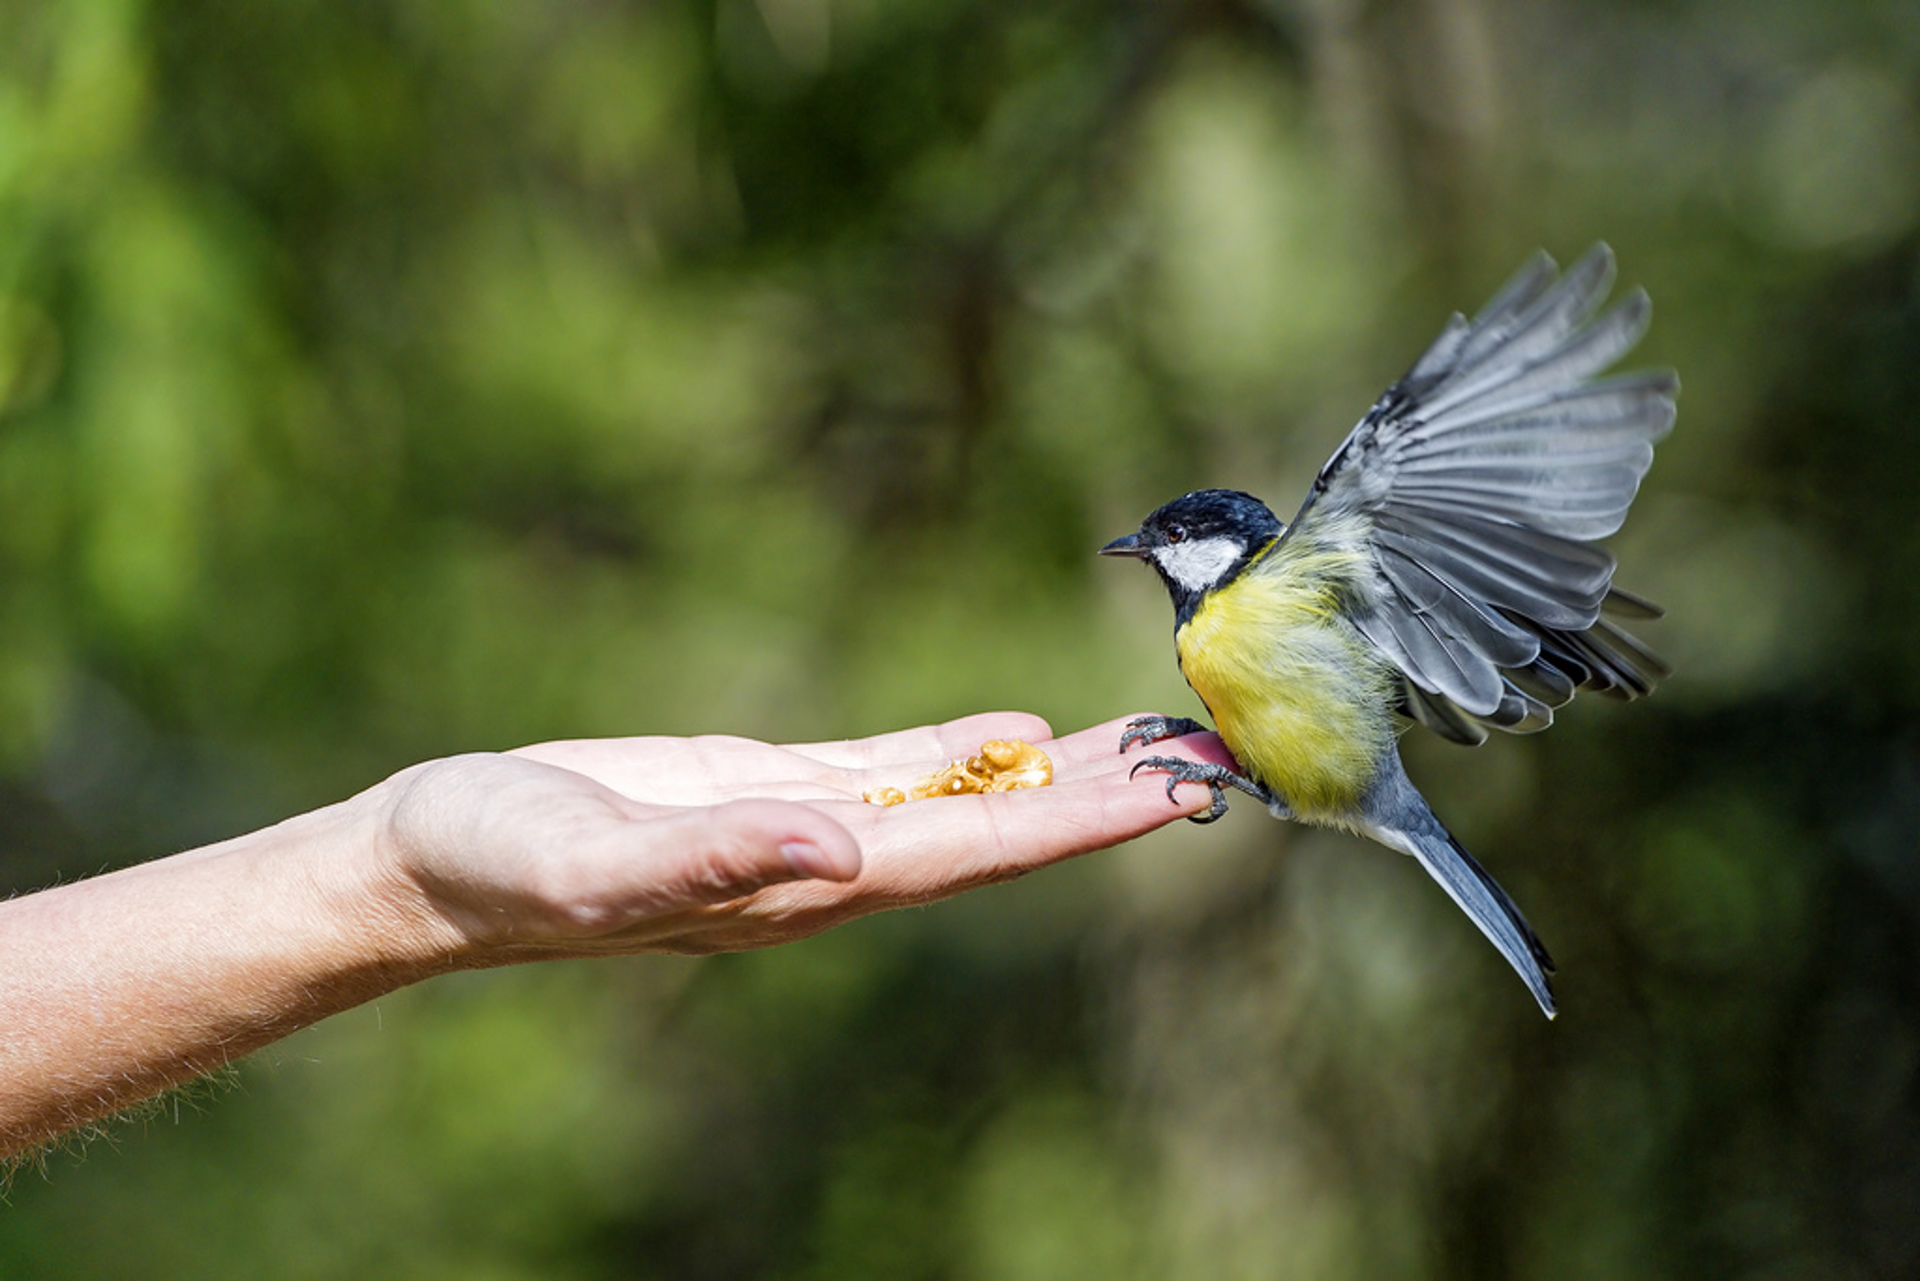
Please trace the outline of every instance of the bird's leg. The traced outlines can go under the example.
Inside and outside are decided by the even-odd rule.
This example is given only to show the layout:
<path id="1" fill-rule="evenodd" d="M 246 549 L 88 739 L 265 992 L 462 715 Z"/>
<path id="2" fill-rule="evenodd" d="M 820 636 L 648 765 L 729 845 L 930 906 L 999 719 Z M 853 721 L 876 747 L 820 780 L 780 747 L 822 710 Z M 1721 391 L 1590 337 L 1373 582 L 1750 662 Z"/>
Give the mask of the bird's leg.
<path id="1" fill-rule="evenodd" d="M 1130 772 L 1130 779 L 1143 768 L 1159 769 L 1168 775 L 1167 789 L 1169 800 L 1174 799 L 1176 786 L 1183 782 L 1203 783 L 1209 787 L 1212 797 L 1210 807 L 1202 814 L 1189 816 L 1192 822 L 1204 824 L 1216 821 L 1227 812 L 1225 788 L 1231 787 L 1262 801 L 1276 817 L 1292 818 L 1291 811 L 1275 793 L 1263 785 L 1225 766 L 1173 757 L 1153 756 L 1139 760 Z M 1192 718 L 1149 715 L 1130 720 L 1120 742 L 1121 753 L 1136 742 L 1149 745 L 1167 739 L 1203 732 L 1207 727 Z"/>
<path id="2" fill-rule="evenodd" d="M 1167 739 L 1202 732 L 1207 728 L 1199 722 L 1190 718 L 1149 715 L 1130 720 L 1120 742 L 1120 750 L 1122 754 L 1135 742 L 1149 745 Z"/>
<path id="3" fill-rule="evenodd" d="M 1160 770 L 1167 774 L 1167 793 L 1170 800 L 1175 800 L 1175 787 L 1182 782 L 1202 783 L 1209 787 L 1212 797 L 1210 806 L 1203 814 L 1189 815 L 1190 821 L 1201 824 L 1215 822 L 1228 811 L 1224 789 L 1231 787 L 1258 799 L 1278 814 L 1285 808 L 1272 791 L 1255 781 L 1219 764 L 1195 761 L 1179 757 L 1153 756 L 1140 759 L 1129 772 L 1130 779 L 1145 767 Z"/>

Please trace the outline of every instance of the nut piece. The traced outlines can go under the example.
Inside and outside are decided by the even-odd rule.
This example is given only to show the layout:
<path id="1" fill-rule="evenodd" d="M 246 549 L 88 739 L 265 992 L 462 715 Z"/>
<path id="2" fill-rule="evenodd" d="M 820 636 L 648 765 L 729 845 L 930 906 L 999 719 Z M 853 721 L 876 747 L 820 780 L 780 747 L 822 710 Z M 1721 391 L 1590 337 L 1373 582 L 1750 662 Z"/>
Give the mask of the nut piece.
<path id="1" fill-rule="evenodd" d="M 862 798 L 870 803 L 889 806 L 911 799 L 927 799 L 964 794 L 1002 792 L 1051 785 L 1053 764 L 1044 752 L 1030 744 L 1020 740 L 993 740 L 982 745 L 979 753 L 963 761 L 956 761 L 916 781 L 905 795 L 898 788 L 884 787 L 865 792 Z"/>
<path id="2" fill-rule="evenodd" d="M 982 791 L 1000 792 L 1051 785 L 1054 770 L 1049 757 L 1037 747 L 1020 740 L 994 740 L 983 744 L 980 753 L 967 762 L 968 773 L 986 779 Z"/>

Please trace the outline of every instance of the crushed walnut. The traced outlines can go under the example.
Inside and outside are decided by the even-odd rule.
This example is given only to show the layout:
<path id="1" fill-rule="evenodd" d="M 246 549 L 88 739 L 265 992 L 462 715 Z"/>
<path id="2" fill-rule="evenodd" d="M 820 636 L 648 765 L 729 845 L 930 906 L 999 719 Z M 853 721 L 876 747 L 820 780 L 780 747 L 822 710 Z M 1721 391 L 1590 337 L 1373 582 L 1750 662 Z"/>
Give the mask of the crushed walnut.
<path id="1" fill-rule="evenodd" d="M 993 740 L 983 744 L 978 754 L 964 760 L 958 760 L 920 779 L 905 791 L 895 787 L 880 787 L 863 793 L 863 801 L 887 807 L 913 800 L 976 793 L 1002 792 L 1051 785 L 1053 771 L 1051 759 L 1038 748 L 1021 740 Z"/>

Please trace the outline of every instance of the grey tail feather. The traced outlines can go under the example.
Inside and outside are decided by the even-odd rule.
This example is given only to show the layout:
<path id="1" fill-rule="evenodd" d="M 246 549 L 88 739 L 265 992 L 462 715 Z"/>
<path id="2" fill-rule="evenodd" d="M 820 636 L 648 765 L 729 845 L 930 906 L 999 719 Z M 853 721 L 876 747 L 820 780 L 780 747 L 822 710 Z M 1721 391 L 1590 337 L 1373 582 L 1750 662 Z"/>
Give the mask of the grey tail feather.
<path id="1" fill-rule="evenodd" d="M 1556 968 L 1547 950 L 1510 897 L 1429 811 L 1424 819 L 1391 834 L 1401 839 L 1391 842 L 1409 851 L 1495 946 L 1524 981 L 1549 1019 L 1557 1013 L 1549 977 Z"/>

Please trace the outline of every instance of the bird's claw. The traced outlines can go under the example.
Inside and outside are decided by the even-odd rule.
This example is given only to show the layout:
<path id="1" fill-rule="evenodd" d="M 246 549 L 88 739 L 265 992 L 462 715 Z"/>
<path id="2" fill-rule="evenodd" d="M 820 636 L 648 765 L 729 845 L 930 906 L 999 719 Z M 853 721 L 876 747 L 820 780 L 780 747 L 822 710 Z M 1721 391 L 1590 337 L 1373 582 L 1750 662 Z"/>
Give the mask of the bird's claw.
<path id="1" fill-rule="evenodd" d="M 1212 800 L 1205 812 L 1188 816 L 1190 821 L 1200 824 L 1212 823 L 1226 814 L 1228 807 L 1224 790 L 1230 786 L 1264 801 L 1268 798 L 1265 789 L 1222 765 L 1176 757 L 1154 756 L 1140 759 L 1129 772 L 1130 780 L 1143 768 L 1159 769 L 1167 774 L 1166 790 L 1170 801 L 1177 801 L 1174 788 L 1181 783 L 1199 783 L 1208 786 Z"/>
<path id="2" fill-rule="evenodd" d="M 1119 749 L 1122 754 L 1135 743 L 1149 745 L 1166 739 L 1179 737 L 1204 731 L 1205 726 L 1191 718 L 1148 715 L 1130 720 L 1121 737 Z"/>

